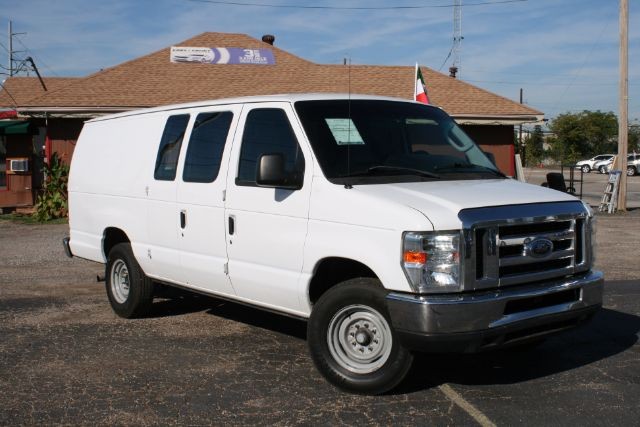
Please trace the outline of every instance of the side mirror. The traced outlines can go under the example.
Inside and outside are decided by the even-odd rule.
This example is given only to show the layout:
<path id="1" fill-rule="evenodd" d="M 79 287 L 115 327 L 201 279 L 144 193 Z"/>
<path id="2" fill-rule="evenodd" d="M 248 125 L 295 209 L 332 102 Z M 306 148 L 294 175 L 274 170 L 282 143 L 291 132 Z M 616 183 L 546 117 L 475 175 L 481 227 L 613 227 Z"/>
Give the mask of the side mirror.
<path id="1" fill-rule="evenodd" d="M 290 174 L 286 172 L 284 155 L 281 153 L 274 153 L 272 154 L 265 154 L 259 157 L 256 181 L 257 185 L 263 187 L 293 189 L 300 189 L 302 184 L 292 177 L 296 174 Z"/>

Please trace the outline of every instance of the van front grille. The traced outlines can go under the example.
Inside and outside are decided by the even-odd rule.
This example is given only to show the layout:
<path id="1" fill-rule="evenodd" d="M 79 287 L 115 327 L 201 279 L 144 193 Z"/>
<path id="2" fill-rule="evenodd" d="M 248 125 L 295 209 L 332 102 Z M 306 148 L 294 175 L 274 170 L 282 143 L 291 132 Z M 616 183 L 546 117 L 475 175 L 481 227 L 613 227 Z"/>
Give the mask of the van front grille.
<path id="1" fill-rule="evenodd" d="M 587 213 L 581 203 L 570 202 L 538 205 L 525 205 L 505 207 L 473 209 L 461 211 L 460 216 L 465 224 L 465 260 L 464 267 L 465 289 L 470 290 L 515 285 L 562 277 L 589 269 L 587 253 Z"/>

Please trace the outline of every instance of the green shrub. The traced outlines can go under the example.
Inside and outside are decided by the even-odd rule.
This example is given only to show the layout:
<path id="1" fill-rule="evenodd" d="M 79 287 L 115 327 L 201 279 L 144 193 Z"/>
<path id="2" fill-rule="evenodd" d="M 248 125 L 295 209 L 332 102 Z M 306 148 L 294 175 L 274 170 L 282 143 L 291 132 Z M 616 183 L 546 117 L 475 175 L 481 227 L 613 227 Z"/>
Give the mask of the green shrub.
<path id="1" fill-rule="evenodd" d="M 39 221 L 47 221 L 68 216 L 68 200 L 67 187 L 69 170 L 69 166 L 63 163 L 58 157 L 56 153 L 54 153 L 49 164 L 44 166 L 45 180 L 42 193 L 38 197 L 35 206 L 36 210 L 34 214 L 35 218 Z"/>

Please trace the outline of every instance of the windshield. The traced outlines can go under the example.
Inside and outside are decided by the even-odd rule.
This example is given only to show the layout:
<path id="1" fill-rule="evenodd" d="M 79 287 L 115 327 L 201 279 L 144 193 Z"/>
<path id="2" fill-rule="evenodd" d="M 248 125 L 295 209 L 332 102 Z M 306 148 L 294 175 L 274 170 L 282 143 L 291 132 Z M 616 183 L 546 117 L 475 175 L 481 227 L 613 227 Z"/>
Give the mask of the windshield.
<path id="1" fill-rule="evenodd" d="M 416 103 L 372 100 L 327 100 L 323 101 L 299 101 L 294 105 L 325 176 L 333 183 L 360 183 L 405 182 L 444 179 L 481 179 L 505 177 L 478 147 L 447 114 L 437 108 Z"/>

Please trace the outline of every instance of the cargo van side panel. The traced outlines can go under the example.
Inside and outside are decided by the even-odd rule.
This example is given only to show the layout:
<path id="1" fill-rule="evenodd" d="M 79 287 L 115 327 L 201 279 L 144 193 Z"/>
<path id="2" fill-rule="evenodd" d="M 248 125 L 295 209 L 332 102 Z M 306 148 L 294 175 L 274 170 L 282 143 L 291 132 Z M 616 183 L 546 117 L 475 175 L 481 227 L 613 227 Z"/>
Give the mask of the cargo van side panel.
<path id="1" fill-rule="evenodd" d="M 125 232 L 131 242 L 136 257 L 144 268 L 148 238 L 146 219 L 146 191 L 149 179 L 153 177 L 154 154 L 162 131 L 162 118 L 158 115 L 146 115 L 86 123 L 78 140 L 70 173 L 69 188 L 71 248 L 74 255 L 99 262 L 106 262 L 107 255 L 103 253 L 102 244 L 106 227 L 118 228 Z"/>

